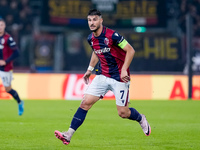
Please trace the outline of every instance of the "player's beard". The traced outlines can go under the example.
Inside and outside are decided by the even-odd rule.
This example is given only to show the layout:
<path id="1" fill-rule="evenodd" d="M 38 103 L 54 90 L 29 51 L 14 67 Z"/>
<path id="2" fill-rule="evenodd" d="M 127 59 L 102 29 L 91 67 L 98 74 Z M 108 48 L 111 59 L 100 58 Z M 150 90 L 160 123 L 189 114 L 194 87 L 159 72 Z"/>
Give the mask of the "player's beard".
<path id="1" fill-rule="evenodd" d="M 4 33 L 4 31 L 0 31 L 0 35 L 1 37 Z"/>
<path id="2" fill-rule="evenodd" d="M 96 29 L 90 31 L 95 32 L 100 28 L 100 25 L 98 25 Z"/>
<path id="3" fill-rule="evenodd" d="M 5 31 L 3 29 L 0 29 L 0 34 L 1 34 Z"/>

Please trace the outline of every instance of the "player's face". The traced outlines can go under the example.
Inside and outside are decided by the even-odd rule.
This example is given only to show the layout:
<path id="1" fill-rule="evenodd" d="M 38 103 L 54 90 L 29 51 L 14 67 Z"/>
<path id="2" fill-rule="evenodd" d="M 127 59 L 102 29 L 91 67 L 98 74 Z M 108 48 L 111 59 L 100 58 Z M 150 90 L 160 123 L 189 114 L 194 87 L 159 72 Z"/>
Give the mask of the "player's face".
<path id="1" fill-rule="evenodd" d="M 5 27 L 5 22 L 4 21 L 0 21 L 0 34 L 4 33 L 5 29 L 6 25 Z"/>
<path id="2" fill-rule="evenodd" d="M 96 32 L 98 30 L 102 24 L 103 20 L 100 16 L 96 15 L 90 15 L 86 18 L 88 19 L 88 23 L 89 27 L 92 32 Z"/>

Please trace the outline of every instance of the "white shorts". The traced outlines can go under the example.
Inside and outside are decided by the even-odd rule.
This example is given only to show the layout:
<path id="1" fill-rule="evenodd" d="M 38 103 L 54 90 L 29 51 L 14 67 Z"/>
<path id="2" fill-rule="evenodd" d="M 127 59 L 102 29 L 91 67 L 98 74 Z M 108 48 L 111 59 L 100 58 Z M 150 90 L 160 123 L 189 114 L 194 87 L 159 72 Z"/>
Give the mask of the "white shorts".
<path id="1" fill-rule="evenodd" d="M 11 82 L 13 78 L 13 72 L 11 71 L 7 72 L 3 71 L 0 71 L 0 75 L 2 82 L 4 86 L 4 87 L 8 87 L 11 86 Z"/>
<path id="2" fill-rule="evenodd" d="M 103 75 L 97 75 L 93 80 L 91 84 L 89 85 L 84 94 L 86 94 L 93 95 L 98 97 L 103 98 L 104 95 L 110 90 L 114 93 L 116 101 L 116 105 L 121 106 L 126 106 L 129 102 L 129 88 L 130 82 L 125 83 L 123 82 L 116 81 L 115 79 L 110 78 Z"/>

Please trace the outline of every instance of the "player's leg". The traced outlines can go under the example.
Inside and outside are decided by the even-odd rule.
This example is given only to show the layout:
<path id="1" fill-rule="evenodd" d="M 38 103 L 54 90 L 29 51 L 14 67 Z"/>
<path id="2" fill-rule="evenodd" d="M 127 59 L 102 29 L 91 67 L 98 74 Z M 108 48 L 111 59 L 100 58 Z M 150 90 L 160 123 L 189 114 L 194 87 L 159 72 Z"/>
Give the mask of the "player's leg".
<path id="1" fill-rule="evenodd" d="M 12 71 L 8 72 L 6 72 L 0 71 L 0 74 L 2 81 L 3 84 L 7 93 L 11 94 L 13 98 L 17 101 L 18 105 L 18 114 L 21 115 L 23 114 L 24 110 L 24 103 L 20 98 L 17 92 L 17 90 L 16 92 L 13 88 L 12 90 L 11 83 L 13 78 L 12 75 Z"/>
<path id="2" fill-rule="evenodd" d="M 95 96 L 87 94 L 85 95 L 84 96 L 79 108 L 77 110 L 71 122 L 70 129 L 69 131 L 71 135 L 71 137 L 74 133 L 81 125 L 84 121 L 88 111 L 99 99 L 99 97 L 97 96 Z"/>
<path id="3" fill-rule="evenodd" d="M 70 127 L 67 132 L 63 132 L 63 133 L 59 131 L 56 130 L 55 132 L 55 136 L 59 139 L 63 141 L 63 144 L 68 145 L 70 142 L 73 135 L 77 129 L 81 126 L 84 121 L 88 111 L 93 105 L 95 103 L 99 100 L 99 97 L 91 95 L 86 94 L 86 96 L 85 94 L 79 108 L 77 110 L 72 119 Z"/>
<path id="4" fill-rule="evenodd" d="M 133 108 L 126 106 L 118 106 L 117 104 L 117 107 L 118 113 L 121 118 L 125 118 L 136 121 L 139 123 L 145 135 L 148 136 L 151 134 L 151 128 L 145 116 L 146 115 L 141 114 L 134 108 Z"/>
<path id="5" fill-rule="evenodd" d="M 62 143 L 67 145 L 69 144 L 72 137 L 76 130 L 81 126 L 84 121 L 88 111 L 100 98 L 100 97 L 104 96 L 104 95 L 107 91 L 107 86 L 108 85 L 104 84 L 103 85 L 104 77 L 96 76 L 86 91 L 82 101 L 79 108 L 77 110 L 72 119 L 70 127 L 67 132 L 63 132 L 63 133 L 56 130 L 55 132 L 55 136 L 64 142 Z"/>
<path id="6" fill-rule="evenodd" d="M 145 116 L 144 115 L 139 113 L 136 109 L 128 106 L 129 100 L 129 84 L 131 83 L 127 83 L 117 82 L 116 80 L 115 86 L 112 86 L 113 91 L 115 95 L 117 108 L 119 116 L 122 118 L 127 118 L 131 120 L 137 121 L 140 125 L 142 128 L 145 135 L 149 136 L 151 132 L 151 130 L 150 126 L 147 121 Z"/>
<path id="7" fill-rule="evenodd" d="M 13 89 L 12 88 L 10 85 L 9 87 L 5 87 L 6 92 L 12 95 L 13 98 L 17 101 L 18 105 L 18 114 L 21 116 L 23 114 L 24 110 L 24 103 L 20 98 L 18 94 L 18 92 Z"/>
<path id="8" fill-rule="evenodd" d="M 128 105 L 126 106 L 118 106 L 117 104 L 118 115 L 122 118 L 127 118 L 131 120 L 136 120 L 134 121 L 140 122 L 142 118 L 141 114 L 135 109 L 130 107 L 129 109 Z"/>
<path id="9" fill-rule="evenodd" d="M 18 104 L 22 102 L 22 101 L 19 96 L 16 90 L 15 90 L 10 86 L 6 87 L 5 88 L 6 92 L 12 95 L 12 97 L 16 100 Z"/>

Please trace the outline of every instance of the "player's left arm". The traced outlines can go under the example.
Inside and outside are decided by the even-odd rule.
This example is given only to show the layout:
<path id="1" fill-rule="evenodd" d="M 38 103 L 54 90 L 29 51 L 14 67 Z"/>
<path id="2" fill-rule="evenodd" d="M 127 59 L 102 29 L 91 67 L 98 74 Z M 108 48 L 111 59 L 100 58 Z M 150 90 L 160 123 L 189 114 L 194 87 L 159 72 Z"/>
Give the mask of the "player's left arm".
<path id="1" fill-rule="evenodd" d="M 134 48 L 126 41 L 126 39 L 118 33 L 116 32 L 114 32 L 112 36 L 112 38 L 114 42 L 115 46 L 116 45 L 126 52 L 124 63 L 122 67 L 121 74 L 120 76 L 123 82 L 128 82 L 130 80 L 130 76 L 129 78 L 127 70 L 128 69 L 134 56 L 135 52 Z"/>
<path id="2" fill-rule="evenodd" d="M 126 54 L 123 66 L 122 65 L 121 76 L 122 81 L 127 82 L 131 79 L 130 78 L 128 75 L 127 70 L 129 67 L 131 63 L 134 56 L 135 52 L 134 48 L 124 39 L 120 44 L 124 43 L 124 45 L 120 47 L 126 52 Z"/>

